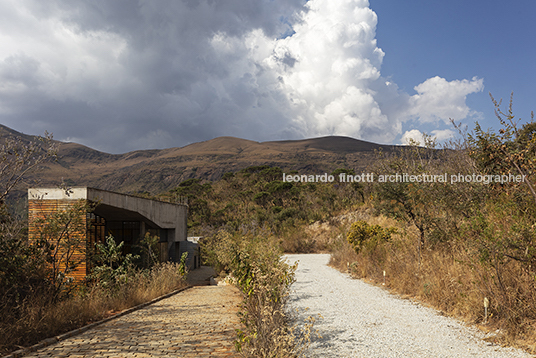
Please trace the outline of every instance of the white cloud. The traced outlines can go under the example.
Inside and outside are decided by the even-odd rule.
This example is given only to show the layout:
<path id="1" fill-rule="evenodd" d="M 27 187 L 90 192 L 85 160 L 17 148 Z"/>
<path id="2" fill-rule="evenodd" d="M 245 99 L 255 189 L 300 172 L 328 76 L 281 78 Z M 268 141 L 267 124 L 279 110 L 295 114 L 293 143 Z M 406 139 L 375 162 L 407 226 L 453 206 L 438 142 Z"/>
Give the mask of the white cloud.
<path id="1" fill-rule="evenodd" d="M 335 2 L 323 0 L 312 0 L 307 3 L 308 11 L 302 14 L 301 20 L 294 28 L 296 34 L 276 42 L 273 56 L 266 61 L 270 67 L 278 73 L 282 83 L 282 89 L 291 104 L 292 118 L 299 128 L 303 136 L 314 136 L 330 134 L 348 135 L 371 140 L 392 140 L 396 134 L 396 127 L 382 111 L 376 99 L 377 92 L 370 88 L 371 83 L 380 81 L 380 68 L 384 53 L 376 44 L 375 31 L 378 16 L 368 7 L 368 1 L 348 0 Z"/>
<path id="2" fill-rule="evenodd" d="M 443 129 L 445 130 L 435 130 L 431 131 L 432 138 L 433 137 L 435 137 L 438 142 L 441 142 L 454 138 L 455 134 L 456 133 L 452 130 L 448 129 Z"/>
<path id="3" fill-rule="evenodd" d="M 442 121 L 448 123 L 450 118 L 457 120 L 464 119 L 470 114 L 471 110 L 466 104 L 466 98 L 469 94 L 483 91 L 483 80 L 473 77 L 472 80 L 454 80 L 450 82 L 443 78 L 436 76 L 425 81 L 414 88 L 417 94 L 410 97 L 408 115 L 416 119 L 421 123 Z"/>
<path id="4" fill-rule="evenodd" d="M 413 142 L 418 145 L 420 145 L 424 144 L 424 137 L 422 132 L 416 129 L 412 129 L 414 130 L 406 131 L 402 136 L 402 144 L 403 144 L 407 145 L 412 143 Z"/>
<path id="5" fill-rule="evenodd" d="M 407 131 L 403 134 L 401 139 L 402 143 L 406 145 L 411 143 L 412 141 L 419 145 L 425 145 L 425 137 L 424 133 L 417 129 L 414 129 Z M 443 130 L 435 130 L 431 131 L 431 133 L 427 135 L 429 139 L 433 139 L 437 142 L 442 142 L 449 139 L 454 138 L 455 132 L 449 129 L 445 129 Z"/>

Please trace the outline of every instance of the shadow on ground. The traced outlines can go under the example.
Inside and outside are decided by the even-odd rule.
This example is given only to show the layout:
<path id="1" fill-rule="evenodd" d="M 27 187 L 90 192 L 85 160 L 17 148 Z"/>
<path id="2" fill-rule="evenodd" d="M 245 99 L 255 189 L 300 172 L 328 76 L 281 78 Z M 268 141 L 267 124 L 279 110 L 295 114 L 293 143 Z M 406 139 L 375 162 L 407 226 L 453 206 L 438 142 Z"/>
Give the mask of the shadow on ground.
<path id="1" fill-rule="evenodd" d="M 189 285 L 198 286 L 203 286 L 207 285 L 214 284 L 214 279 L 216 276 L 216 272 L 212 267 L 208 266 L 201 266 L 194 270 L 190 271 L 187 275 L 186 280 Z"/>

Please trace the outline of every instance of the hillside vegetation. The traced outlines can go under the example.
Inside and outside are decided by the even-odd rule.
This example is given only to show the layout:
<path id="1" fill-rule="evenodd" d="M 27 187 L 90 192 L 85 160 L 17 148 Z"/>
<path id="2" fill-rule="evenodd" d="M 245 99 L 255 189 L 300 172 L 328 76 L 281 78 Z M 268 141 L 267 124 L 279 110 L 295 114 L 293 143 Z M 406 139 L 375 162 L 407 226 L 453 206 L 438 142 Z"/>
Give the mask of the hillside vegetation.
<path id="1" fill-rule="evenodd" d="M 259 166 L 252 166 L 235 173 L 227 173 L 218 182 L 203 182 L 198 179 L 190 179 L 181 183 L 178 187 L 161 195 L 159 199 L 173 202 L 181 197 L 188 197 L 189 213 L 188 219 L 189 235 L 211 236 L 218 231 L 223 230 L 245 234 L 249 233 L 266 232 L 281 239 L 282 249 L 288 252 L 305 252 L 325 250 L 326 246 L 321 243 L 312 241 L 302 230 L 304 226 L 319 221 L 324 221 L 363 202 L 364 198 L 364 186 L 358 183 L 335 185 L 315 182 L 301 183 L 283 182 L 283 171 L 279 167 Z M 333 171 L 337 173 L 344 169 Z"/>

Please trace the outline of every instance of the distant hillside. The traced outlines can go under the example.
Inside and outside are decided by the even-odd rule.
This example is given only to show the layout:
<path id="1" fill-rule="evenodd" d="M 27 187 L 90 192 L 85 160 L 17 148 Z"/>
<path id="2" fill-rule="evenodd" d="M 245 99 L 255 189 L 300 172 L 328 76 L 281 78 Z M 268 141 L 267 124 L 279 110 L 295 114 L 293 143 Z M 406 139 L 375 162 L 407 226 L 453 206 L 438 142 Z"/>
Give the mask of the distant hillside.
<path id="1" fill-rule="evenodd" d="M 341 167 L 353 169 L 357 172 L 364 171 L 373 159 L 375 150 L 380 149 L 386 151 L 393 150 L 393 146 L 380 145 L 347 137 L 331 136 L 311 139 L 262 142 L 258 142 L 231 137 L 222 137 L 181 147 L 159 150 L 141 150 L 118 155 L 101 152 L 76 143 L 59 143 L 59 157 L 57 162 L 49 163 L 38 173 L 34 173 L 39 179 L 42 186 L 49 185 L 56 186 L 63 181 L 69 185 L 92 186 L 103 189 L 129 193 L 144 192 L 158 193 L 175 187 L 181 182 L 190 178 L 198 178 L 208 180 L 218 180 L 225 172 L 235 172 L 250 166 L 267 165 L 280 167 L 286 172 L 296 170 L 301 173 L 313 174 L 329 172 Z M 0 137 L 15 135 L 29 141 L 32 137 L 0 125 Z"/>

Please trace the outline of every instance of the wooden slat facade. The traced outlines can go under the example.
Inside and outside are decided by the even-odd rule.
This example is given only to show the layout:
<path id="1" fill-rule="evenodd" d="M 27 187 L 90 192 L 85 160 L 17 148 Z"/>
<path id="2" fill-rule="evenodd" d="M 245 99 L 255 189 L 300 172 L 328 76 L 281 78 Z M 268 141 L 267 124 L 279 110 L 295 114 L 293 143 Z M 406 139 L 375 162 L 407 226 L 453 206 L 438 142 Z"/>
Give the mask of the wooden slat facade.
<path id="1" fill-rule="evenodd" d="M 64 272 L 66 277 L 74 279 L 77 282 L 83 281 L 88 273 L 88 262 L 86 254 L 88 250 L 87 232 L 88 220 L 86 212 L 78 212 L 76 220 L 78 228 L 70 229 L 69 234 L 71 245 L 64 245 L 69 247 L 64 247 L 59 249 L 56 256 L 59 272 Z M 28 200 L 29 208 L 29 230 L 28 234 L 30 243 L 34 242 L 42 236 L 44 223 L 47 219 L 50 220 L 59 213 L 72 209 L 82 202 L 75 200 Z M 69 256 L 69 262 L 74 264 L 74 266 L 66 270 L 66 256 Z M 57 245 L 57 237 L 55 240 L 53 244 Z M 49 243 L 52 238 L 47 236 Z M 61 243 L 66 244 L 65 239 Z"/>

